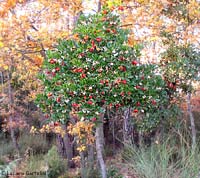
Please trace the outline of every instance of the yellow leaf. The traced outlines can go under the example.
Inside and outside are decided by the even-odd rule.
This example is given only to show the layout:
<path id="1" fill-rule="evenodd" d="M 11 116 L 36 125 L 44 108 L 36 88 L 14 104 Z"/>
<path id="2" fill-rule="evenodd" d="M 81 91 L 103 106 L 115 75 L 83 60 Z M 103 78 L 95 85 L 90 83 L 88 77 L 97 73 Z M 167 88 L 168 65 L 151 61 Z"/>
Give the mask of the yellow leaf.
<path id="1" fill-rule="evenodd" d="M 6 65 L 3 66 L 4 70 L 8 70 L 9 67 Z"/>
<path id="2" fill-rule="evenodd" d="M 3 42 L 0 42 L 0 47 L 1 49 L 4 45 Z"/>

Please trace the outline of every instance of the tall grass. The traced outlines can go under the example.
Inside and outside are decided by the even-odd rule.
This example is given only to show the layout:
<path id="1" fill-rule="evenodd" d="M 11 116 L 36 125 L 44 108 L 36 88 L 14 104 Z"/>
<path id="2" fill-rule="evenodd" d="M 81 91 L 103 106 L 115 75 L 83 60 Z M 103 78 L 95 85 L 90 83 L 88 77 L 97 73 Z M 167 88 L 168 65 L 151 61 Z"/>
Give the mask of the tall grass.
<path id="1" fill-rule="evenodd" d="M 199 178 L 200 174 L 200 151 L 197 147 L 193 149 L 189 146 L 187 138 L 179 132 L 177 132 L 179 136 L 179 140 L 172 134 L 164 141 L 160 143 L 153 143 L 151 146 L 147 147 L 144 145 L 139 148 L 129 144 L 125 145 L 125 149 L 123 155 L 124 159 L 132 170 L 136 173 L 139 178 Z"/>

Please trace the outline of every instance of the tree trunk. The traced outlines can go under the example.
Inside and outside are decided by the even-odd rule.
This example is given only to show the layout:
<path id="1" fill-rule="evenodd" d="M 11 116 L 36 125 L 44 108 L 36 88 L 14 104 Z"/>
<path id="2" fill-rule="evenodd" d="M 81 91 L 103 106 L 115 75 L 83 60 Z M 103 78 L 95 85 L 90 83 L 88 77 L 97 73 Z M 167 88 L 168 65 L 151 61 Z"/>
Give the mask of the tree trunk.
<path id="1" fill-rule="evenodd" d="M 99 0 L 98 3 L 97 11 L 100 12 L 101 10 L 101 0 Z"/>
<path id="2" fill-rule="evenodd" d="M 65 148 L 63 139 L 60 134 L 56 134 L 56 139 L 57 149 L 59 153 L 63 158 L 67 157 L 66 153 L 66 149 Z"/>
<path id="3" fill-rule="evenodd" d="M 130 109 L 131 111 L 130 107 L 128 108 L 124 111 L 124 115 L 123 130 L 123 139 L 125 143 L 129 143 L 127 142 L 131 141 L 132 131 L 132 127 L 131 123 L 132 125 L 130 118 Z"/>
<path id="4" fill-rule="evenodd" d="M 8 89 L 9 105 L 9 113 L 10 111 L 9 122 L 10 126 L 11 138 L 15 148 L 19 156 L 20 150 L 19 152 L 19 147 L 15 133 L 15 129 L 13 127 L 14 120 L 13 117 L 14 111 L 13 107 L 14 101 L 11 84 L 11 79 L 9 71 L 8 74 Z"/>
<path id="5" fill-rule="evenodd" d="M 103 144 L 102 139 L 103 125 L 104 114 L 103 114 L 100 116 L 101 122 L 97 127 L 96 130 L 96 135 L 95 133 L 96 139 L 96 147 L 97 155 L 97 159 L 99 163 L 101 172 L 102 178 L 106 178 L 107 176 L 106 170 L 106 166 L 103 158 Z"/>
<path id="6" fill-rule="evenodd" d="M 93 145 L 89 145 L 88 148 L 88 159 L 89 169 L 93 169 L 94 165 L 94 149 Z"/>
<path id="7" fill-rule="evenodd" d="M 72 161 L 73 155 L 73 146 L 70 140 L 69 134 L 67 133 L 65 134 L 63 139 L 66 152 L 68 162 L 68 166 L 71 168 L 75 166 L 73 160 Z M 65 131 L 67 130 L 66 125 L 62 125 L 62 127 Z"/>
<path id="8" fill-rule="evenodd" d="M 81 178 L 87 178 L 87 171 L 85 159 L 84 152 L 80 152 L 81 162 Z"/>
<path id="9" fill-rule="evenodd" d="M 192 112 L 191 101 L 191 94 L 190 91 L 187 95 L 187 104 L 188 110 L 187 110 L 189 115 L 191 127 L 192 133 L 192 147 L 193 149 L 196 145 L 196 130 L 195 126 L 194 117 Z"/>

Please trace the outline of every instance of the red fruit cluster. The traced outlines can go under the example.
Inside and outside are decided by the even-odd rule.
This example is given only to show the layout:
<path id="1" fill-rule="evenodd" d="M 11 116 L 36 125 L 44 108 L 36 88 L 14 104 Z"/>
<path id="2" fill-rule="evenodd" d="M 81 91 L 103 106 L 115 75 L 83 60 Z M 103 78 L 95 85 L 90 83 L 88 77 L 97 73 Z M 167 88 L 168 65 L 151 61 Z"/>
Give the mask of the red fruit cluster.
<path id="1" fill-rule="evenodd" d="M 78 73 L 82 73 L 83 71 L 83 69 L 81 68 L 77 68 L 73 70 L 73 72 Z"/>
<path id="2" fill-rule="evenodd" d="M 54 64 L 58 61 L 55 59 L 50 59 L 49 62 L 50 64 Z"/>
<path id="3" fill-rule="evenodd" d="M 171 90 L 176 90 L 176 84 L 173 83 L 168 81 L 167 84 L 168 88 L 173 89 Z"/>
<path id="4" fill-rule="evenodd" d="M 124 66 L 119 66 L 119 70 L 123 72 L 127 71 L 126 70 L 126 67 Z"/>
<path id="5" fill-rule="evenodd" d="M 72 103 L 72 107 L 77 108 L 79 105 L 76 103 Z"/>
<path id="6" fill-rule="evenodd" d="M 89 47 L 89 52 L 94 52 L 95 48 L 96 47 L 91 47 L 90 49 Z"/>
<path id="7" fill-rule="evenodd" d="M 119 6 L 118 9 L 118 10 L 123 11 L 124 11 L 124 7 L 123 6 Z"/>

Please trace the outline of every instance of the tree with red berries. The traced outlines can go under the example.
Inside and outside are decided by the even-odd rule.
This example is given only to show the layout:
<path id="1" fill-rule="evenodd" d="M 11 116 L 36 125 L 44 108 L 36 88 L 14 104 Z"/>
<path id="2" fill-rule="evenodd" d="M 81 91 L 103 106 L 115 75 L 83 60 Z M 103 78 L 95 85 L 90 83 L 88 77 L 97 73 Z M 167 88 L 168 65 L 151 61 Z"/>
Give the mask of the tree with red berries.
<path id="1" fill-rule="evenodd" d="M 168 103 L 168 97 L 165 88 L 165 83 L 161 76 L 157 71 L 157 65 L 143 64 L 139 61 L 140 51 L 139 45 L 133 47 L 128 45 L 128 30 L 125 30 L 120 27 L 120 21 L 116 11 L 111 11 L 105 8 L 101 12 L 94 15 L 81 16 L 73 32 L 76 39 L 60 40 L 58 46 L 53 50 L 47 52 L 48 57 L 44 62 L 42 74 L 40 76 L 44 86 L 44 91 L 37 98 L 37 103 L 42 110 L 49 115 L 49 120 L 56 122 L 69 123 L 70 119 L 69 115 L 72 110 L 79 116 L 78 119 L 85 122 L 94 122 L 96 126 L 96 143 L 97 157 L 103 178 L 106 178 L 106 169 L 103 157 L 102 143 L 103 121 L 106 108 L 117 110 L 125 110 L 130 107 L 131 112 L 135 113 L 134 123 L 137 129 L 143 131 L 148 131 L 153 129 L 159 124 L 161 111 L 158 106 Z"/>

